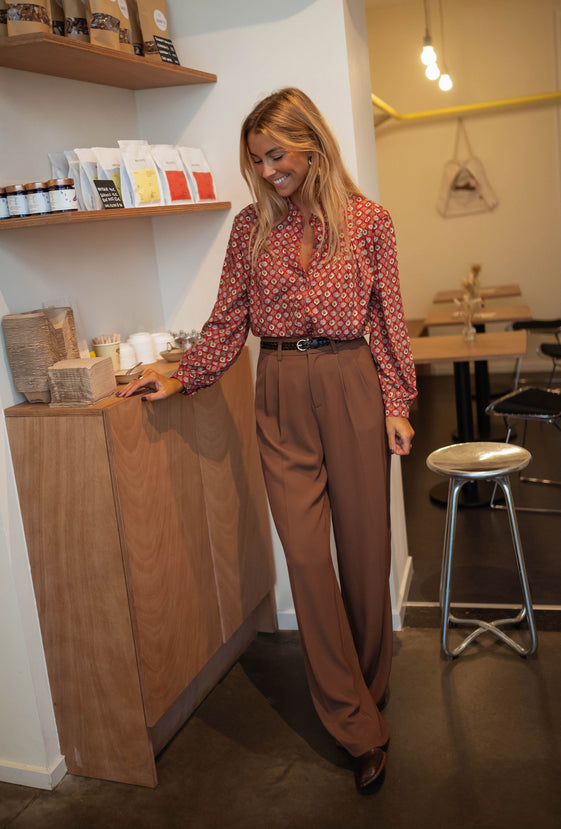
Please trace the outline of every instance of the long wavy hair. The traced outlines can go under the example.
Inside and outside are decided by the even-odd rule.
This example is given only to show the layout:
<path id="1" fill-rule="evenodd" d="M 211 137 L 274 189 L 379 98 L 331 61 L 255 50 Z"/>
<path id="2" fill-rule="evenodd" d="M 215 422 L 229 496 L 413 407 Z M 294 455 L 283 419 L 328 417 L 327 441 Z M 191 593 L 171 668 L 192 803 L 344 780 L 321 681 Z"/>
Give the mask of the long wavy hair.
<path id="1" fill-rule="evenodd" d="M 242 174 L 250 189 L 256 210 L 258 221 L 251 238 L 251 262 L 254 267 L 261 252 L 267 245 L 267 240 L 273 228 L 288 216 L 288 200 L 276 192 L 275 188 L 258 174 L 249 151 L 248 137 L 251 132 L 267 135 L 287 151 L 301 151 L 309 157 L 309 168 L 301 190 L 302 201 L 311 212 L 318 216 L 322 229 L 322 244 L 326 242 L 325 261 L 329 261 L 339 252 L 341 236 L 346 234 L 346 207 L 349 194 L 362 195 L 346 170 L 342 160 L 338 143 L 320 112 L 308 96 L 299 89 L 288 87 L 275 92 L 258 103 L 242 124 L 240 143 L 240 165 Z"/>

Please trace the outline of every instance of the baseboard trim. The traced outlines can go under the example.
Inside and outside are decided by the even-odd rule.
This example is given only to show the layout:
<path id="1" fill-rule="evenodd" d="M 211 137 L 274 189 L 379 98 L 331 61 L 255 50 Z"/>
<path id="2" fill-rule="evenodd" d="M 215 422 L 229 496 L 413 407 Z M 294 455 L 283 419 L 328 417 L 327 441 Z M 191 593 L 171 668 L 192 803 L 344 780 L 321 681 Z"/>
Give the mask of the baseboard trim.
<path id="1" fill-rule="evenodd" d="M 20 764 L 15 764 L 4 761 L 0 761 L 0 782 L 9 783 L 47 790 L 52 790 L 58 785 L 65 775 L 67 770 L 64 756 L 60 755 L 57 759 L 49 768 L 43 767 Z"/>
<path id="2" fill-rule="evenodd" d="M 413 628 L 418 627 L 438 628 L 441 624 L 441 617 L 440 606 L 438 602 L 408 602 L 405 608 L 404 626 Z M 452 602 L 450 608 L 460 610 L 467 619 L 471 615 L 480 617 L 487 621 L 491 621 L 504 612 L 519 611 L 520 604 L 501 603 L 497 604 L 485 603 L 468 603 Z M 533 609 L 537 629 L 545 631 L 550 630 L 557 631 L 561 630 L 561 605 L 548 605 L 534 604 Z"/>
<path id="3" fill-rule="evenodd" d="M 277 610 L 278 630 L 298 630 L 298 625 L 295 610 L 293 609 L 289 609 L 285 610 Z"/>

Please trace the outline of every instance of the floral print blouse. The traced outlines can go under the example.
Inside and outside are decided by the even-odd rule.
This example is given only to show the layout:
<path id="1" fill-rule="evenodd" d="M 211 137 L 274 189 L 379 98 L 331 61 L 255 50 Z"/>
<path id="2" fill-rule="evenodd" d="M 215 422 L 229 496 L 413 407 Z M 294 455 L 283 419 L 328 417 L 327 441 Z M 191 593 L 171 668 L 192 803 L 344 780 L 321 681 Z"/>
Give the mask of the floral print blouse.
<path id="1" fill-rule="evenodd" d="M 234 220 L 222 273 L 217 300 L 210 317 L 203 327 L 201 340 L 185 354 L 174 376 L 183 384 L 185 393 L 190 394 L 215 382 L 238 357 L 250 330 L 254 335 L 266 338 L 320 336 L 349 341 L 368 334 L 371 351 L 379 374 L 386 416 L 408 416 L 409 407 L 416 394 L 415 374 L 400 292 L 393 223 L 386 209 L 362 196 L 349 196 L 347 215 L 347 240 L 336 257 L 325 264 L 320 221 L 314 214 L 310 219 L 314 232 L 313 252 L 307 271 L 300 262 L 300 250 L 303 232 L 303 216 L 291 201 L 287 218 L 274 228 L 255 268 L 250 265 L 250 234 L 256 222 L 256 211 L 250 204 Z"/>

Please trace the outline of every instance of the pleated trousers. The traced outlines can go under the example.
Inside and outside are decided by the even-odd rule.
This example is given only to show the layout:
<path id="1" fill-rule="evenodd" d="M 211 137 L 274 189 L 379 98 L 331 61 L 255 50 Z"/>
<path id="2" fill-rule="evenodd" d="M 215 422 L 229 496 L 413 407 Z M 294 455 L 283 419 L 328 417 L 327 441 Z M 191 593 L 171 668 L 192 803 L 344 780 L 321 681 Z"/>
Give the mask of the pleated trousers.
<path id="1" fill-rule="evenodd" d="M 286 558 L 310 690 L 316 710 L 326 729 L 354 756 L 387 742 L 390 731 L 376 705 L 382 698 L 389 679 L 392 654 L 392 623 L 389 584 L 390 560 L 389 461 L 383 405 L 377 371 L 367 342 L 363 338 L 306 351 L 260 350 L 257 373 L 256 402 L 257 435 L 270 506 Z M 330 552 L 330 521 L 331 517 L 336 543 L 340 588 Z"/>

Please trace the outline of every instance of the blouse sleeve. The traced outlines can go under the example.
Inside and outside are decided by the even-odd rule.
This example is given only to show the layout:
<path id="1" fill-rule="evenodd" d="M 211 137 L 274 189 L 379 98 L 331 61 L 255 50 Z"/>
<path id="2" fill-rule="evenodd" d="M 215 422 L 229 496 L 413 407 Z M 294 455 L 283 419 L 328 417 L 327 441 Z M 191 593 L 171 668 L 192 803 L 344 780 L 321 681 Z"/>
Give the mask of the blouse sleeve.
<path id="1" fill-rule="evenodd" d="M 184 394 L 191 395 L 202 388 L 213 384 L 235 361 L 241 352 L 249 331 L 249 309 L 247 285 L 250 269 L 248 254 L 249 228 L 241 213 L 235 219 L 230 236 L 222 272 L 217 299 L 210 317 L 203 327 L 200 340 L 184 355 L 174 376 L 182 383 Z"/>
<path id="2" fill-rule="evenodd" d="M 388 212 L 380 208 L 374 220 L 368 247 L 375 276 L 370 303 L 370 347 L 378 370 L 386 416 L 397 416 L 408 417 L 410 405 L 417 395 L 415 371 L 404 314 L 398 274 L 395 233 L 392 221 Z"/>

